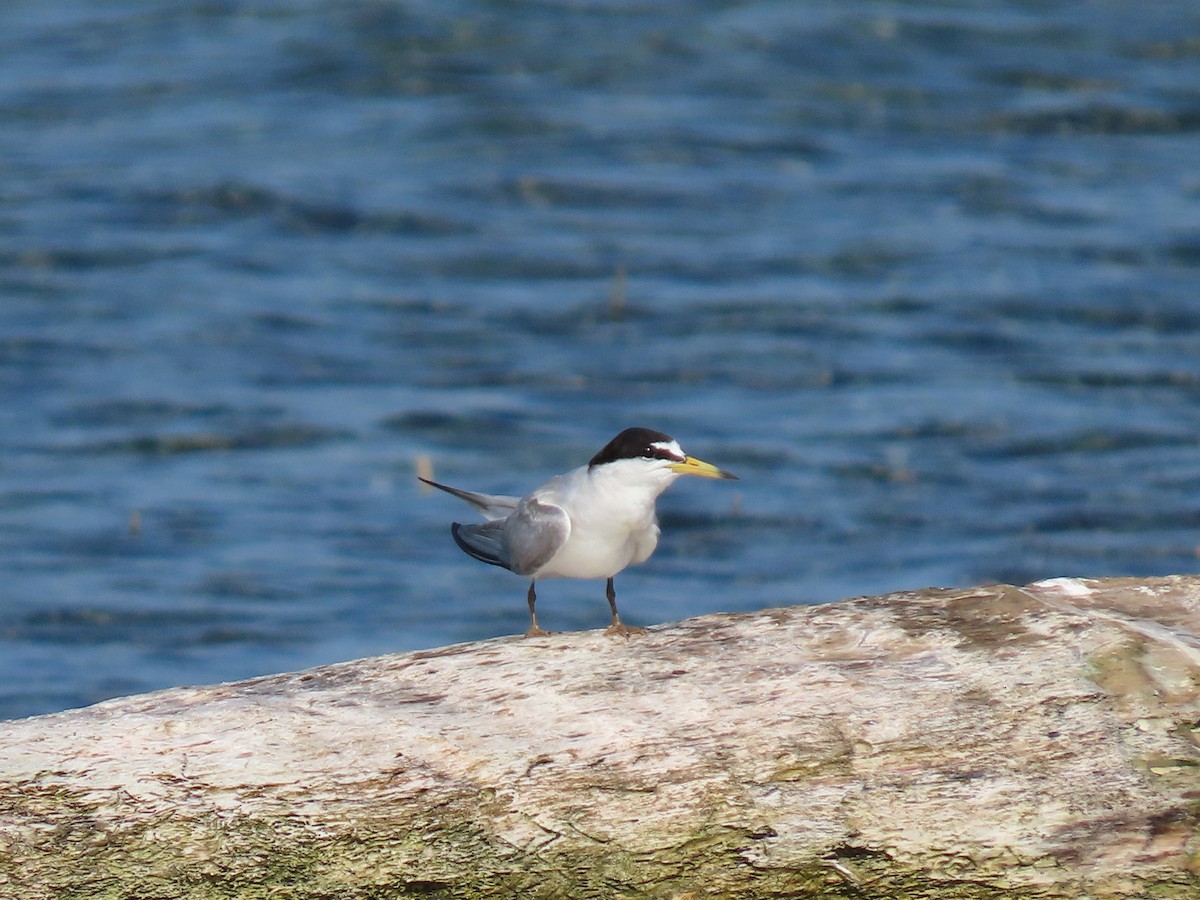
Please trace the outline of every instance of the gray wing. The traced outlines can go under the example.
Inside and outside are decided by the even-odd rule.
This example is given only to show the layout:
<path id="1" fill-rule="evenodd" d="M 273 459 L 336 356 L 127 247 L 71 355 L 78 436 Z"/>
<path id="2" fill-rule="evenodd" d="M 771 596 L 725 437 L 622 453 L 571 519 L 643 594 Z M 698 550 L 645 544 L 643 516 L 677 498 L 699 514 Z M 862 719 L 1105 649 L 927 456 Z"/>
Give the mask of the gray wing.
<path id="1" fill-rule="evenodd" d="M 560 507 L 530 498 L 518 503 L 517 508 L 507 518 L 490 521 L 479 525 L 452 524 L 451 531 L 458 546 L 475 559 L 508 569 L 520 575 L 533 575 L 546 564 L 565 543 L 571 531 L 569 516 Z"/>
<path id="2" fill-rule="evenodd" d="M 520 498 L 511 496 L 483 494 L 450 487 L 418 476 L 420 481 L 460 498 L 479 510 L 487 520 L 504 519 L 516 508 Z"/>
<path id="3" fill-rule="evenodd" d="M 455 541 L 462 550 L 477 560 L 508 569 L 512 568 L 504 541 L 505 520 L 495 520 L 479 525 L 463 525 L 459 523 L 452 523 L 451 531 Z"/>
<path id="4" fill-rule="evenodd" d="M 504 541 L 508 554 L 509 568 L 518 574 L 532 575 L 545 566 L 566 542 L 571 532 L 571 522 L 566 512 L 557 505 L 541 502 L 533 497 L 527 497 L 518 503 L 515 510 L 504 521 Z"/>

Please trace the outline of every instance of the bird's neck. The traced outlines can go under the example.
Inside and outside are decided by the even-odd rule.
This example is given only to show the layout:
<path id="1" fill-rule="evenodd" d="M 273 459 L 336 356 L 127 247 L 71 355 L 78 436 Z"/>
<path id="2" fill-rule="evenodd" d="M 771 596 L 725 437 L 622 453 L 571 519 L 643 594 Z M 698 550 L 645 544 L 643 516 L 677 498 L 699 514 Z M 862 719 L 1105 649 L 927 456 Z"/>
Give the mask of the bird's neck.
<path id="1" fill-rule="evenodd" d="M 666 468 L 648 469 L 638 461 L 618 461 L 605 465 L 592 468 L 589 473 L 591 483 L 596 492 L 612 499 L 613 503 L 629 506 L 653 506 L 658 496 L 676 480 L 678 474 Z"/>

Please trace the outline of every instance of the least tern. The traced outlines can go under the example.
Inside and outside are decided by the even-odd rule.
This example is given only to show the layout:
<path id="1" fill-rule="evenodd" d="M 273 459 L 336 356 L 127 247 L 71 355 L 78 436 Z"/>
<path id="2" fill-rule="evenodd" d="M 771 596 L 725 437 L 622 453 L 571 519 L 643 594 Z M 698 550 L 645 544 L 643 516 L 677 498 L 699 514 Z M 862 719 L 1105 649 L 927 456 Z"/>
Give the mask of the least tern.
<path id="1" fill-rule="evenodd" d="M 628 428 L 616 436 L 585 465 L 558 476 L 522 497 L 488 495 L 454 488 L 421 477 L 420 481 L 459 497 L 481 512 L 487 521 L 481 524 L 452 524 L 451 531 L 460 549 L 480 561 L 505 568 L 531 579 L 527 599 L 531 622 L 526 637 L 550 634 L 539 627 L 535 611 L 537 579 L 550 577 L 607 578 L 606 593 L 613 621 L 605 633 L 626 636 L 644 631 L 621 622 L 615 600 L 614 576 L 630 565 L 644 562 L 655 550 L 660 533 L 655 506 L 658 496 L 681 475 L 735 480 L 734 475 L 684 453 L 677 441 L 660 432 L 644 428 Z"/>

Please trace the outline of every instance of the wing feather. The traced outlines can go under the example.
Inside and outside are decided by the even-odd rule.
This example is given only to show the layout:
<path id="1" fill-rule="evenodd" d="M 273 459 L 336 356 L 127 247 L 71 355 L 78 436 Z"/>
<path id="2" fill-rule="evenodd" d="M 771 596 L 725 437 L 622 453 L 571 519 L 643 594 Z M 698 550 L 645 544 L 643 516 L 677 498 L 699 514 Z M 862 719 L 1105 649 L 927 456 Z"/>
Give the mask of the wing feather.
<path id="1" fill-rule="evenodd" d="M 464 525 L 457 523 L 452 524 L 451 529 L 455 541 L 464 552 L 476 559 L 489 564 L 511 569 L 507 551 L 504 545 L 504 520 L 495 520 L 481 525 Z"/>
<path id="2" fill-rule="evenodd" d="M 555 504 L 542 502 L 533 497 L 520 498 L 480 494 L 450 487 L 422 478 L 424 482 L 462 499 L 481 511 L 490 521 L 480 524 L 452 524 L 451 530 L 456 543 L 467 554 L 480 561 L 505 568 L 521 575 L 533 575 L 550 561 L 567 540 L 571 530 L 570 519 L 564 510 Z"/>
<path id="3" fill-rule="evenodd" d="M 509 568 L 518 574 L 533 575 L 550 561 L 568 540 L 571 530 L 570 518 L 565 511 L 557 505 L 541 502 L 532 496 L 519 501 L 515 510 L 504 522 L 504 541 L 508 552 Z"/>

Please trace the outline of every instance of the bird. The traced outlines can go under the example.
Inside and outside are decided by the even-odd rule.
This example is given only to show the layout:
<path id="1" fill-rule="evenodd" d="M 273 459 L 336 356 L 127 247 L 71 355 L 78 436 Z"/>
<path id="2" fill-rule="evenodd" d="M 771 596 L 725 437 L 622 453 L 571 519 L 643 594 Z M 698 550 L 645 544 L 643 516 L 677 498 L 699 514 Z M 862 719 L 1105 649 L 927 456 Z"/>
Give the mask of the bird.
<path id="1" fill-rule="evenodd" d="M 632 427 L 621 431 L 584 465 L 557 476 L 522 497 L 483 494 L 452 487 L 418 476 L 422 482 L 464 500 L 481 513 L 486 521 L 479 524 L 452 523 L 451 532 L 458 546 L 471 557 L 530 578 L 527 598 L 530 620 L 526 638 L 551 634 L 539 627 L 536 615 L 536 583 L 540 578 L 605 578 L 611 622 L 605 633 L 626 637 L 646 631 L 623 624 L 617 610 L 614 577 L 630 565 L 642 563 L 655 551 L 660 533 L 656 512 L 656 499 L 679 477 L 687 475 L 718 479 L 737 479 L 730 472 L 686 454 L 674 438 L 650 428 Z"/>

